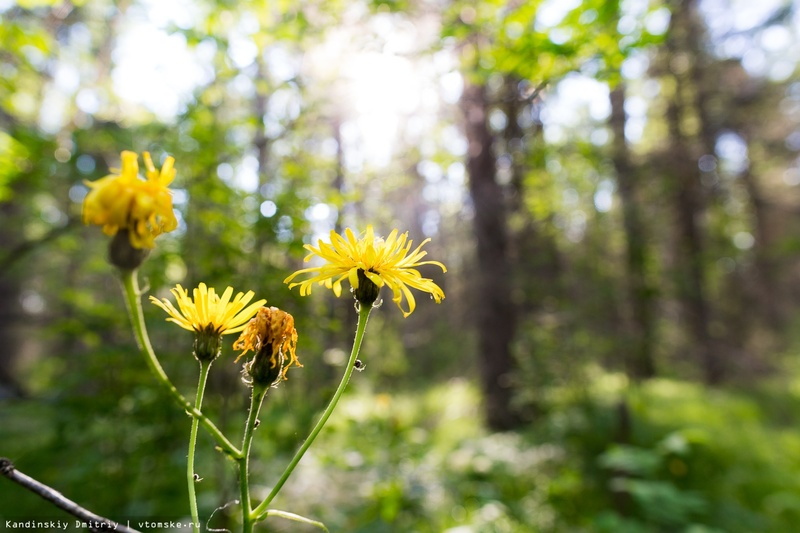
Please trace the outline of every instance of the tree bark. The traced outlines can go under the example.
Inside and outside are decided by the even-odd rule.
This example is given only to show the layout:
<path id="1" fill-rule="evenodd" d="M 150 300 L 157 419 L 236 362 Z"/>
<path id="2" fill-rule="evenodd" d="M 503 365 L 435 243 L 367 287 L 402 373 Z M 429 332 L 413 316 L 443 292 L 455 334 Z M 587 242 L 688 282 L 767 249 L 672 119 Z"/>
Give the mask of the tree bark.
<path id="1" fill-rule="evenodd" d="M 18 241 L 20 222 L 25 216 L 23 205 L 29 205 L 21 200 L 27 198 L 26 176 L 18 176 L 10 185 L 12 189 L 12 199 L 0 203 L 0 218 L 3 222 L 0 226 L 0 246 L 6 253 L 3 259 L 4 267 L 0 274 L 0 345 L 4 351 L 0 358 L 0 398 L 11 396 L 22 396 L 24 391 L 16 376 L 16 365 L 23 347 L 22 328 L 24 321 L 20 301 L 21 291 L 28 272 L 24 269 L 14 268 L 13 262 L 18 260 L 24 254 Z"/>
<path id="2" fill-rule="evenodd" d="M 478 334 L 479 364 L 484 395 L 486 420 L 489 427 L 496 430 L 508 430 L 519 425 L 520 419 L 512 406 L 512 387 L 515 364 L 511 350 L 516 328 L 517 311 L 512 300 L 507 221 L 507 207 L 502 188 L 497 180 L 493 135 L 488 126 L 489 103 L 485 86 L 467 83 L 461 101 L 468 144 L 467 167 L 470 194 L 474 208 L 474 229 L 477 246 L 478 271 L 476 283 L 478 300 L 476 317 Z"/>
<path id="3" fill-rule="evenodd" d="M 270 140 L 267 135 L 265 120 L 270 96 L 267 91 L 268 81 L 268 75 L 262 54 L 259 55 L 256 61 L 257 70 L 255 79 L 256 85 L 256 92 L 253 104 L 253 110 L 256 120 L 256 129 L 253 141 L 253 146 L 255 150 L 258 163 L 258 180 L 259 186 L 258 197 L 263 201 L 267 199 L 263 197 L 265 186 L 270 182 L 269 170 Z M 256 249 L 262 258 L 270 240 L 263 224 L 257 224 L 255 237 L 256 241 Z"/>
<path id="4" fill-rule="evenodd" d="M 674 167 L 673 174 L 675 180 L 673 198 L 675 210 L 678 239 L 676 259 L 679 265 L 678 282 L 678 292 L 683 304 L 685 318 L 703 367 L 705 379 L 708 383 L 718 383 L 722 377 L 722 367 L 717 356 L 709 326 L 710 318 L 704 262 L 704 242 L 700 223 L 703 213 L 696 166 L 680 136 L 673 132 L 671 136 L 672 146 L 670 152 Z M 679 122 L 678 104 L 669 103 L 667 114 L 672 131 Z"/>
<path id="5" fill-rule="evenodd" d="M 638 177 L 631 161 L 629 148 L 625 138 L 625 86 L 621 84 L 610 93 L 611 112 L 609 124 L 613 133 L 612 160 L 616 171 L 618 188 L 623 210 L 623 222 L 626 241 L 626 264 L 629 299 L 629 311 L 632 340 L 628 352 L 625 356 L 628 373 L 632 377 L 642 379 L 653 377 L 656 372 L 653 351 L 655 343 L 655 289 L 649 279 L 647 269 L 650 254 L 640 206 L 640 200 L 637 195 Z"/>
<path id="6" fill-rule="evenodd" d="M 784 300 L 779 288 L 779 280 L 780 272 L 772 250 L 773 240 L 767 219 L 769 206 L 757 176 L 753 172 L 750 162 L 741 174 L 741 179 L 746 189 L 755 232 L 754 254 L 758 289 L 757 296 L 758 304 L 771 327 L 776 328 L 785 323 L 785 317 L 782 309 Z"/>
<path id="7" fill-rule="evenodd" d="M 723 377 L 723 367 L 710 326 L 711 316 L 705 267 L 705 239 L 702 225 L 705 214 L 705 203 L 701 186 L 701 176 L 697 162 L 701 154 L 691 148 L 689 136 L 682 128 L 689 114 L 692 104 L 697 105 L 696 100 L 687 104 L 684 100 L 687 96 L 684 74 L 675 70 L 675 59 L 685 57 L 701 52 L 693 48 L 699 43 L 693 43 L 689 28 L 693 16 L 694 0 L 679 0 L 674 3 L 666 45 L 666 49 L 670 75 L 675 85 L 674 93 L 667 105 L 666 116 L 669 140 L 668 166 L 666 171 L 673 179 L 673 196 L 677 233 L 678 293 L 682 303 L 686 323 L 707 383 L 712 384 L 719 383 Z M 699 131 L 701 153 L 708 139 L 704 139 L 708 132 Z"/>

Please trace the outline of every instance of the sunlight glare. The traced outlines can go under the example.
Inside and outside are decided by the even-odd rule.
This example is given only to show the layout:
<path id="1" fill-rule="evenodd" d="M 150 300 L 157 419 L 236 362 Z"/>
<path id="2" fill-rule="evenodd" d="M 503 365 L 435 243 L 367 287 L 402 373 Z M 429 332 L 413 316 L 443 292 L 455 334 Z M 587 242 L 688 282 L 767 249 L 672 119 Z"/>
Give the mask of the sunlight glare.
<path id="1" fill-rule="evenodd" d="M 401 119 L 405 115 L 420 106 L 421 80 L 416 76 L 410 61 L 400 57 L 379 53 L 361 53 L 352 58 L 344 71 L 344 77 L 350 81 L 353 111 L 356 116 L 355 120 L 360 134 L 361 146 L 369 161 L 377 166 L 385 166 L 390 162 Z"/>
<path id="2" fill-rule="evenodd" d="M 599 123 L 605 121 L 610 113 L 609 90 L 607 85 L 581 75 L 570 75 L 558 84 L 553 94 L 549 96 L 542 114 L 542 119 L 545 126 L 545 137 L 549 142 L 558 143 L 566 141 L 566 129 L 576 128 L 587 120 L 592 120 Z M 587 136 L 591 133 L 590 129 L 585 131 Z"/>
<path id="3" fill-rule="evenodd" d="M 143 105 L 164 119 L 170 119 L 180 112 L 185 101 L 196 86 L 208 82 L 211 75 L 188 49 L 185 37 L 179 34 L 168 34 L 151 26 L 137 25 L 123 32 L 120 37 L 118 47 L 115 51 L 116 66 L 112 74 L 114 89 L 117 95 L 132 103 Z"/>
<path id="4" fill-rule="evenodd" d="M 308 53 L 303 67 L 327 90 L 326 97 L 335 108 L 339 118 L 346 167 L 349 172 L 361 172 L 365 166 L 381 168 L 390 165 L 401 137 L 407 144 L 421 144 L 435 127 L 437 115 L 442 104 L 441 93 L 445 93 L 446 99 L 456 101 L 461 90 L 459 75 L 449 74 L 455 69 L 451 61 L 445 61 L 443 55 L 416 57 L 418 51 L 437 35 L 424 25 L 414 26 L 388 15 L 377 17 L 367 29 L 357 24 L 344 24 L 328 35 L 325 42 Z"/>
<path id="5" fill-rule="evenodd" d="M 145 9 L 130 15 L 118 38 L 117 46 L 113 54 L 115 65 L 112 74 L 114 91 L 120 98 L 134 104 L 142 105 L 165 120 L 171 119 L 182 110 L 183 105 L 197 86 L 209 82 L 213 77 L 213 70 L 190 50 L 184 36 L 179 33 L 169 33 L 160 27 L 172 23 L 181 27 L 192 24 L 197 15 L 197 10 L 182 0 L 170 0 L 146 5 Z"/>

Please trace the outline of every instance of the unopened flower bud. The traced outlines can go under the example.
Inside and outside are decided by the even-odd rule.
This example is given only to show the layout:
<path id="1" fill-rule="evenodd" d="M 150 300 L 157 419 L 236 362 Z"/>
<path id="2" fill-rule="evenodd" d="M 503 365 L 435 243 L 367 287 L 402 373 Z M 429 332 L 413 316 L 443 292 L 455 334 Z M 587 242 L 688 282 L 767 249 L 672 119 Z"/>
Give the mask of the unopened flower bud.
<path id="1" fill-rule="evenodd" d="M 122 270 L 134 270 L 138 268 L 149 255 L 151 249 L 145 248 L 137 248 L 131 245 L 128 230 L 121 230 L 115 234 L 109 244 L 109 248 L 108 257 L 111 264 Z"/>

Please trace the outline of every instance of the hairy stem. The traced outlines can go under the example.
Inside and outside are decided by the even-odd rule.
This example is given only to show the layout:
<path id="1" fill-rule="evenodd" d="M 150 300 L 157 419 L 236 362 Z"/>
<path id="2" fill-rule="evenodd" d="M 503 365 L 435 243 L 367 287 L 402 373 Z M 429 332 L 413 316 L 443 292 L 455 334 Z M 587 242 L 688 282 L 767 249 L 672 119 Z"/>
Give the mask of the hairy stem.
<path id="1" fill-rule="evenodd" d="M 241 457 L 241 453 L 209 419 L 198 409 L 192 406 L 170 381 L 160 364 L 150 342 L 145 323 L 140 298 L 141 294 L 138 285 L 136 270 L 120 270 L 126 304 L 136 339 L 147 364 L 156 379 L 170 394 L 173 398 L 188 414 L 197 419 L 203 426 L 216 440 L 221 448 L 227 453 L 237 459 Z"/>
<path id="2" fill-rule="evenodd" d="M 339 401 L 350 380 L 360 349 L 370 312 L 371 306 L 362 305 L 359 310 L 358 324 L 350 357 L 345 368 L 344 374 L 338 387 L 325 410 L 305 441 L 290 462 L 269 495 L 253 511 L 257 521 L 265 518 L 268 505 L 272 502 L 286 482 L 308 449 L 312 444 L 325 425 Z"/>
<path id="3" fill-rule="evenodd" d="M 187 468 L 187 479 L 190 509 L 192 521 L 193 533 L 199 533 L 199 515 L 196 497 L 195 486 L 196 485 L 194 464 L 196 443 L 199 424 L 199 419 L 193 416 L 191 428 L 188 453 Z M 208 373 L 213 361 L 200 361 L 200 372 L 194 407 L 197 411 L 201 411 Z"/>
<path id="4" fill-rule="evenodd" d="M 254 384 L 251 396 L 251 402 L 248 417 L 245 428 L 242 446 L 242 457 L 238 459 L 239 467 L 239 481 L 241 494 L 241 498 L 243 526 L 242 533 L 251 533 L 253 529 L 253 512 L 251 508 L 250 492 L 249 487 L 249 458 L 253 435 L 260 409 L 264 398 L 269 388 L 262 385 Z"/>

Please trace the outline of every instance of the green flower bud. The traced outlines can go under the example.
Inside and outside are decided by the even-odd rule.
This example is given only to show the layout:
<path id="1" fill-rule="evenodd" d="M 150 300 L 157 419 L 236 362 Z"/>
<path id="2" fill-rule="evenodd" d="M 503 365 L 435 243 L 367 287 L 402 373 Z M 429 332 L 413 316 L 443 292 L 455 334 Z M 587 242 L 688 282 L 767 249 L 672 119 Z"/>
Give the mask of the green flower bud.
<path id="1" fill-rule="evenodd" d="M 131 245 L 128 229 L 117 232 L 109 243 L 108 259 L 111 264 L 122 270 L 126 270 L 131 271 L 137 269 L 145 260 L 149 255 L 151 249 L 145 248 L 137 248 Z"/>

